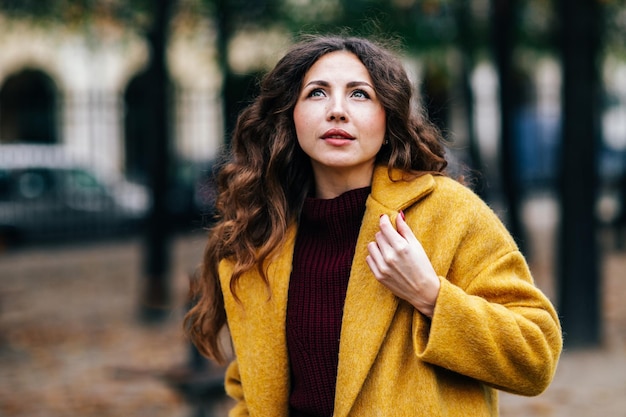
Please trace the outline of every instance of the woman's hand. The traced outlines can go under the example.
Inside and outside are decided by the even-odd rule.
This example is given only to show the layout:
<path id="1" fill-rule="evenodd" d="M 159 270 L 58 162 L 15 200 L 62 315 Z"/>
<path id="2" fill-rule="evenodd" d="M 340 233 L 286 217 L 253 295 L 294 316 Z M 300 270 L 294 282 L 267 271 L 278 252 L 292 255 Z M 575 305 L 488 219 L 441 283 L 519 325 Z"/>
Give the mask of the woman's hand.
<path id="1" fill-rule="evenodd" d="M 369 257 L 367 255 L 366 261 L 376 278 L 380 282 L 397 296 L 409 302 L 424 315 L 432 318 L 440 286 L 440 281 L 430 261 L 423 248 L 404 219 L 404 215 L 401 211 L 396 220 L 397 231 L 393 228 L 390 218 L 386 215 L 380 216 L 380 231 L 376 233 L 374 242 L 368 244 Z"/>

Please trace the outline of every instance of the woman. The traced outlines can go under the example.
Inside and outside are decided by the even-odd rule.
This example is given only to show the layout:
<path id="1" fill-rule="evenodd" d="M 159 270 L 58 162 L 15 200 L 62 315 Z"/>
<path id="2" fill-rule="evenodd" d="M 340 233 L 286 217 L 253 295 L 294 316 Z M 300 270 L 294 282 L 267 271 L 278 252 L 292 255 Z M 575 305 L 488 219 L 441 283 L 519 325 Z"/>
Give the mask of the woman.
<path id="1" fill-rule="evenodd" d="M 401 62 L 389 50 L 362 38 L 312 37 L 293 47 L 263 80 L 258 98 L 240 115 L 233 135 L 231 160 L 219 172 L 218 220 L 209 235 L 195 305 L 186 318 L 186 329 L 198 347 L 205 355 L 224 362 L 218 334 L 227 322 L 235 355 L 226 372 L 226 391 L 237 401 L 230 415 L 275 416 L 497 416 L 497 389 L 533 396 L 543 391 L 552 380 L 562 346 L 559 322 L 552 304 L 534 285 L 523 255 L 494 213 L 467 188 L 445 175 L 444 149 L 438 131 L 414 110 L 412 87 Z"/>

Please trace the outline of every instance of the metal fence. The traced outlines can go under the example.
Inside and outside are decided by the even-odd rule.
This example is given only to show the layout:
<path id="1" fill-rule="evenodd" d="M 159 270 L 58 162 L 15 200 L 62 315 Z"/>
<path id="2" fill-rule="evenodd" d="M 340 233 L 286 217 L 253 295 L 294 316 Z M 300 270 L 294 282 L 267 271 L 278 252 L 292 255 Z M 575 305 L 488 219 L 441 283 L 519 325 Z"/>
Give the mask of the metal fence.
<path id="1" fill-rule="evenodd" d="M 56 98 L 53 106 L 39 106 L 40 112 L 53 112 L 56 123 L 54 137 L 63 138 L 56 142 L 47 138 L 20 138 L 20 126 L 51 118 L 31 111 L 27 122 L 7 121 L 7 117 L 17 118 L 16 112 L 7 111 L 7 99 L 0 108 L 0 120 L 10 134 L 0 138 L 0 243 L 2 247 L 33 244 L 126 236 L 142 232 L 151 207 L 150 173 L 152 138 L 140 126 L 149 126 L 151 121 L 146 119 L 141 102 L 102 91 L 92 91 L 87 93 L 65 93 L 62 99 Z M 221 118 L 219 100 L 209 92 L 180 90 L 173 93 L 169 165 L 159 168 L 167 171 L 167 224 L 162 227 L 185 229 L 202 227 L 211 208 L 214 194 L 208 181 L 221 139 Z"/>

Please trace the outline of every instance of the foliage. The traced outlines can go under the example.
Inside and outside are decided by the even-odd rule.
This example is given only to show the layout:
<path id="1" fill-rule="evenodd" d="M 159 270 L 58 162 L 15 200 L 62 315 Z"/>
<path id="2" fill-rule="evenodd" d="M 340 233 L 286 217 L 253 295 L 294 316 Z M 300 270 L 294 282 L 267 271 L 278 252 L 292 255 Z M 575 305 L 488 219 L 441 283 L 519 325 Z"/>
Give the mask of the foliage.
<path id="1" fill-rule="evenodd" d="M 456 35 L 455 12 L 458 3 L 444 0 L 409 1 L 357 0 L 318 0 L 285 0 L 286 22 L 293 31 L 332 32 L 348 30 L 351 34 L 400 39 L 407 45 L 419 45 L 427 49 L 446 45 L 453 41 Z"/>
<path id="2" fill-rule="evenodd" d="M 279 26 L 294 34 L 302 32 L 348 32 L 354 34 L 401 40 L 410 49 L 425 51 L 462 44 L 476 48 L 488 46 L 490 26 L 492 21 L 490 2 L 495 0 L 248 0 L 176 0 L 176 9 L 188 16 L 195 15 L 201 18 L 212 17 L 229 37 L 242 30 Z M 34 19 L 41 21 L 55 21 L 76 26 L 104 21 L 143 32 L 149 28 L 156 0 L 1 0 L 0 11 L 11 17 Z M 552 49 L 554 45 L 554 32 L 558 22 L 554 12 L 554 0 L 510 1 L 517 8 L 514 19 L 515 34 L 518 44 L 535 49 Z M 626 0 L 599 0 L 606 10 L 606 39 L 612 45 L 623 48 L 623 34 L 626 30 Z"/>
<path id="3" fill-rule="evenodd" d="M 106 21 L 121 25 L 145 28 L 149 23 L 149 13 L 153 3 L 149 0 L 48 0 L 44 1 L 38 0 L 3 0 L 0 4 L 0 10 L 10 17 L 36 20 L 40 22 L 60 22 L 72 26 L 78 26 L 97 21 Z"/>
<path id="4" fill-rule="evenodd" d="M 604 0 L 604 24 L 605 22 L 603 37 L 604 35 L 605 47 L 607 53 L 615 54 L 624 59 L 626 59 L 626 0 Z"/>

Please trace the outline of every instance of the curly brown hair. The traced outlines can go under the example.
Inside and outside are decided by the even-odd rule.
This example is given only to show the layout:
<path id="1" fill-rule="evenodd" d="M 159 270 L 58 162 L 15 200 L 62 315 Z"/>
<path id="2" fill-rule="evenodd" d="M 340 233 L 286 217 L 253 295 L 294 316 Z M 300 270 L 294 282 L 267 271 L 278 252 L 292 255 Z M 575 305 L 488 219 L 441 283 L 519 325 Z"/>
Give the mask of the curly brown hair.
<path id="1" fill-rule="evenodd" d="M 208 235 L 200 277 L 192 284 L 194 304 L 185 317 L 185 330 L 202 354 L 222 363 L 226 360 L 218 336 L 226 321 L 223 296 L 218 275 L 218 264 L 222 259 L 231 258 L 236 264 L 230 282 L 230 289 L 235 296 L 237 283 L 244 272 L 256 267 L 267 286 L 268 282 L 263 265 L 284 240 L 289 226 L 297 221 L 305 199 L 314 183 L 310 160 L 298 145 L 293 118 L 293 112 L 305 74 L 321 56 L 336 51 L 349 51 L 358 57 L 367 69 L 386 114 L 386 143 L 377 156 L 377 164 L 387 165 L 389 171 L 399 169 L 413 176 L 426 172 L 443 173 L 447 165 L 442 137 L 436 127 L 425 117 L 422 109 L 415 105 L 412 84 L 401 61 L 391 48 L 370 40 L 356 37 L 310 35 L 292 47 L 261 82 L 259 96 L 239 115 L 232 137 L 232 146 L 229 157 L 220 170 L 217 178 L 218 196 L 216 203 L 217 218 Z"/>

